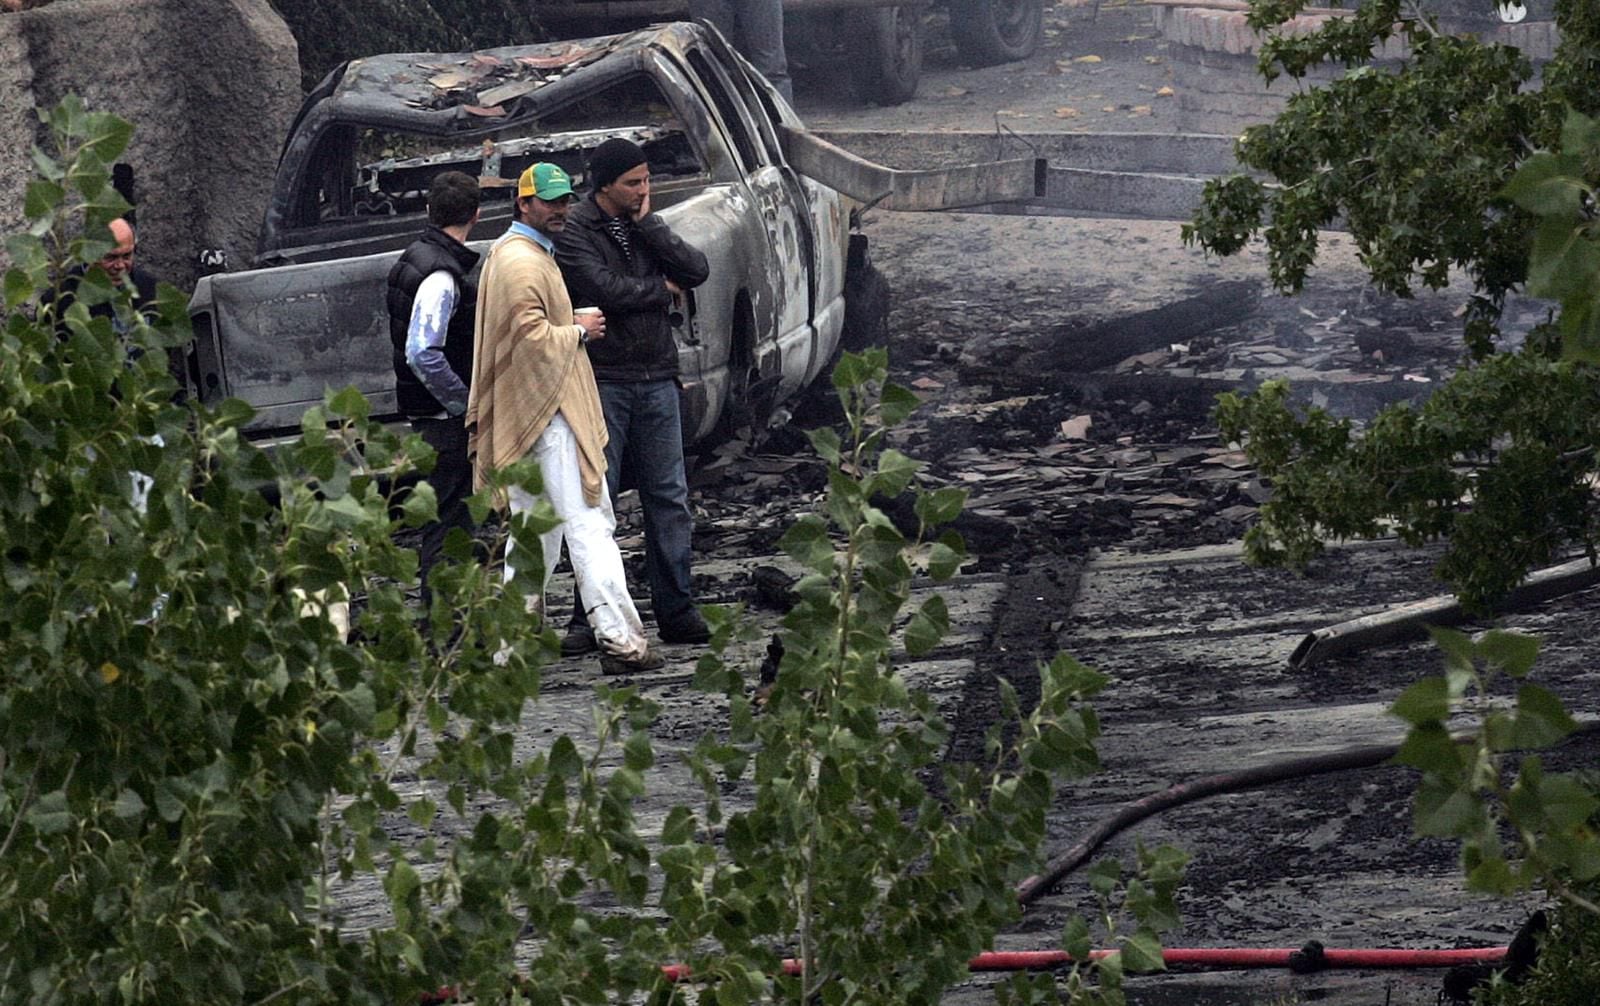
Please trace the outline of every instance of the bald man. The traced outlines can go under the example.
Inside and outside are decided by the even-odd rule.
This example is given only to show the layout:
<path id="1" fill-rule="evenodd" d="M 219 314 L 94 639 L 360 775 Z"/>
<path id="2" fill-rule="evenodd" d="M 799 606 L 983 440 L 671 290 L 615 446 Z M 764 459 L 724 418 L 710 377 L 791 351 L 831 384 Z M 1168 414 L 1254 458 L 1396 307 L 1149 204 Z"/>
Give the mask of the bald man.
<path id="1" fill-rule="evenodd" d="M 116 218 L 108 226 L 114 245 L 97 263 L 114 286 L 128 289 L 131 294 L 133 310 L 148 318 L 153 318 L 157 312 L 157 279 L 136 265 L 137 236 L 134 224 L 125 218 Z M 80 264 L 69 271 L 63 280 L 55 312 L 55 321 L 59 330 L 67 310 L 73 303 L 78 285 L 88 270 Z M 178 384 L 180 399 L 187 393 L 187 350 L 183 348 L 167 349 L 169 371 Z M 89 307 L 90 318 L 108 318 L 118 335 L 126 335 L 131 328 L 131 319 L 117 316 L 111 301 Z"/>
<path id="2" fill-rule="evenodd" d="M 117 218 L 108 225 L 116 246 L 101 259 L 99 264 L 115 286 L 128 288 L 132 292 L 134 309 L 142 314 L 153 313 L 156 300 L 156 279 L 135 265 L 137 242 L 134 226 L 125 218 Z M 91 310 L 91 316 L 110 316 L 117 331 L 121 334 L 127 330 L 127 324 L 116 317 L 107 304 L 103 315 L 98 308 Z"/>

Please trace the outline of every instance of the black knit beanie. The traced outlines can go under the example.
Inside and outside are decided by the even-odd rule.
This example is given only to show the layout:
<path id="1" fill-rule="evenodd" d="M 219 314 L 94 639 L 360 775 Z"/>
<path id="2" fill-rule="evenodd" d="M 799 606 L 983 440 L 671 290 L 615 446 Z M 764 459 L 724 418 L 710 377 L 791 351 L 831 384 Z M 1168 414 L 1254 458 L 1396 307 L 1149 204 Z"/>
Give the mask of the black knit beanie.
<path id="1" fill-rule="evenodd" d="M 592 152 L 588 162 L 588 180 L 592 191 L 596 191 L 612 183 L 621 175 L 647 160 L 644 152 L 638 145 L 627 139 L 618 137 L 606 140 Z"/>

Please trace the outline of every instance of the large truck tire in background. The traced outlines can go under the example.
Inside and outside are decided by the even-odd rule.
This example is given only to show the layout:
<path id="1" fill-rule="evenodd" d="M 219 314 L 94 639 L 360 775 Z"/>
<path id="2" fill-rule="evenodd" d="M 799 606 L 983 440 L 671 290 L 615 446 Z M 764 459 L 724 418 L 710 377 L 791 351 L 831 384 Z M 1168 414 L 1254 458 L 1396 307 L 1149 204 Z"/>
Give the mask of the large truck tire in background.
<path id="1" fill-rule="evenodd" d="M 948 0 L 950 31 L 958 51 L 964 60 L 978 67 L 1026 59 L 1035 52 L 1042 37 L 1042 0 Z"/>
<path id="2" fill-rule="evenodd" d="M 864 100 L 881 105 L 898 105 L 914 97 L 920 79 L 923 57 L 923 34 L 921 22 L 921 7 L 875 7 L 854 11 L 855 30 L 850 33 L 851 40 L 858 48 L 858 58 L 852 65 L 858 92 Z"/>
<path id="3" fill-rule="evenodd" d="M 951 36 L 963 61 L 978 67 L 1030 58 L 1042 39 L 1043 0 L 935 0 L 899 6 L 894 0 L 785 0 L 785 46 L 791 64 L 838 69 L 837 76 L 848 80 L 861 100 L 882 105 L 897 105 L 914 97 L 920 78 L 924 54 L 923 17 L 931 5 L 948 7 Z M 687 0 L 562 0 L 535 4 L 532 9 L 544 28 L 556 37 L 574 37 L 623 31 L 657 21 L 689 17 Z"/>

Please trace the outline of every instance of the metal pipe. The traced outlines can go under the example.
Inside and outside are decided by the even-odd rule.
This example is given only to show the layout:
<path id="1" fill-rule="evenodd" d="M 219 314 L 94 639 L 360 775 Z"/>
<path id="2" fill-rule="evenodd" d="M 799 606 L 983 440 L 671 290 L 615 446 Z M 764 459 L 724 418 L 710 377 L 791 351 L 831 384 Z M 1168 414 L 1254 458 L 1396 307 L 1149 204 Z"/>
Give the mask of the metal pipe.
<path id="1" fill-rule="evenodd" d="M 781 141 L 786 159 L 797 172 L 869 206 L 877 205 L 889 210 L 928 211 L 951 209 L 993 203 L 1033 199 L 1042 196 L 1048 169 L 1043 158 L 1027 157 L 923 170 L 899 170 L 873 163 L 804 130 L 780 126 Z"/>
<path id="2" fill-rule="evenodd" d="M 1295 648 L 1288 660 L 1291 669 L 1303 669 L 1327 657 L 1398 640 L 1423 637 L 1430 625 L 1452 625 L 1468 620 L 1472 615 L 1454 595 L 1441 595 L 1311 631 Z M 1588 557 L 1532 573 L 1493 608 L 1496 612 L 1515 611 L 1600 583 L 1600 569 Z"/>
<path id="3" fill-rule="evenodd" d="M 1189 8 L 1227 12 L 1248 12 L 1252 6 L 1245 0 L 1142 0 L 1145 5 L 1162 7 Z M 1324 7 L 1304 7 L 1298 13 L 1302 16 L 1348 16 L 1352 13 L 1351 9 Z"/>
<path id="4" fill-rule="evenodd" d="M 628 20 L 651 19 L 668 20 L 687 19 L 689 14 L 688 4 L 681 0 L 578 0 L 577 2 L 554 5 L 548 13 L 555 17 L 579 17 L 600 20 Z M 903 7 L 918 8 L 926 6 L 927 1 L 907 3 L 902 0 L 782 0 L 785 12 L 804 13 L 828 10 L 888 7 Z"/>

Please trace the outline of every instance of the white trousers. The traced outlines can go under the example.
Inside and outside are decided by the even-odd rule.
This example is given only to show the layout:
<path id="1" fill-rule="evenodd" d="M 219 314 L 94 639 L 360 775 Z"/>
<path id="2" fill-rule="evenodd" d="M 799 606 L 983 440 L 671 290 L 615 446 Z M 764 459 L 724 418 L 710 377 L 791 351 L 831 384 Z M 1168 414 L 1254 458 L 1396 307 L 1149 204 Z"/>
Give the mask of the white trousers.
<path id="1" fill-rule="evenodd" d="M 559 411 L 529 452 L 540 466 L 544 484 L 544 494 L 562 523 L 540 536 L 545 574 L 539 592 L 543 595 L 565 539 L 579 595 L 601 649 L 627 659 L 642 657 L 649 649 L 640 617 L 627 587 L 621 553 L 614 539 L 615 520 L 611 501 L 602 481 L 600 505 L 590 507 L 584 499 L 576 437 Z M 509 489 L 509 507 L 513 514 L 531 510 L 537 498 L 516 486 Z M 518 546 L 514 538 L 508 543 L 505 572 L 507 582 L 514 574 L 513 557 Z"/>

